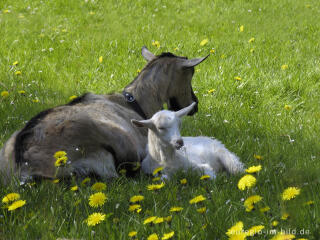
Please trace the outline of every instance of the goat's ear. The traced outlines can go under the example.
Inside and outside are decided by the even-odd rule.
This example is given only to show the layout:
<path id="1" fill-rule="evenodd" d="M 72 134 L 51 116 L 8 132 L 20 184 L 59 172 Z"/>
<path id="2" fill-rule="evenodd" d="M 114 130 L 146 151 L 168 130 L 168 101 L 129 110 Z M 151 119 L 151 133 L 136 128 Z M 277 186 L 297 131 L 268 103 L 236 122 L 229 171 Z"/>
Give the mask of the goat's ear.
<path id="1" fill-rule="evenodd" d="M 150 128 L 150 129 L 154 127 L 154 126 L 153 122 L 149 119 L 147 120 L 143 120 L 139 121 L 134 119 L 131 119 L 131 123 L 135 126 L 140 127 L 145 127 Z"/>
<path id="2" fill-rule="evenodd" d="M 196 102 L 193 102 L 192 104 L 176 112 L 175 113 L 176 116 L 180 118 L 186 115 L 193 109 L 196 104 Z"/>
<path id="3" fill-rule="evenodd" d="M 189 68 L 190 67 L 194 67 L 196 66 L 205 60 L 210 54 L 202 58 L 186 59 L 181 63 L 181 67 Z"/>
<path id="4" fill-rule="evenodd" d="M 146 60 L 149 62 L 156 57 L 155 56 L 155 55 L 148 50 L 145 46 L 143 46 L 141 52 L 142 55 L 145 59 Z"/>

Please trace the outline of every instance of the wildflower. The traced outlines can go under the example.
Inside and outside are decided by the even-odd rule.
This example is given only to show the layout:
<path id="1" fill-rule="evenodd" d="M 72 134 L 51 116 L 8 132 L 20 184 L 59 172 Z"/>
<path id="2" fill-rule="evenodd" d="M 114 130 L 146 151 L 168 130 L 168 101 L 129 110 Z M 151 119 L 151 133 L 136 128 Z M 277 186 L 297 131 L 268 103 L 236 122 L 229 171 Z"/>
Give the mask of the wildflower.
<path id="1" fill-rule="evenodd" d="M 175 46 L 174 51 L 179 51 L 179 49 L 180 48 L 176 47 Z"/>
<path id="2" fill-rule="evenodd" d="M 253 48 L 252 48 L 250 49 L 250 53 L 252 53 L 256 50 Z"/>
<path id="3" fill-rule="evenodd" d="M 21 75 L 23 73 L 21 71 L 17 71 L 16 70 L 15 75 Z"/>
<path id="4" fill-rule="evenodd" d="M 294 198 L 300 194 L 300 189 L 296 187 L 290 187 L 286 189 L 285 189 L 282 195 L 282 200 L 286 201 L 290 200 Z"/>
<path id="5" fill-rule="evenodd" d="M 172 238 L 174 235 L 174 231 L 168 233 L 164 233 L 163 238 L 162 236 L 161 240 L 166 240 Z"/>
<path id="6" fill-rule="evenodd" d="M 140 73 L 141 71 L 141 69 L 137 69 L 137 73 Z"/>
<path id="7" fill-rule="evenodd" d="M 149 235 L 147 239 L 148 240 L 159 240 L 158 235 L 156 233 L 152 233 L 154 234 Z"/>
<path id="8" fill-rule="evenodd" d="M 22 95 L 24 95 L 26 92 L 23 90 L 19 90 L 18 93 Z"/>
<path id="9" fill-rule="evenodd" d="M 164 218 L 162 217 L 158 217 L 154 220 L 153 221 L 154 224 L 158 224 L 164 222 Z"/>
<path id="10" fill-rule="evenodd" d="M 63 157 L 57 158 L 55 164 L 56 167 L 58 167 L 62 165 L 65 165 L 68 159 L 67 156 L 65 156 Z"/>
<path id="11" fill-rule="evenodd" d="M 278 225 L 279 223 L 279 222 L 275 220 L 275 221 L 272 222 L 272 226 L 274 227 Z"/>
<path id="12" fill-rule="evenodd" d="M 78 186 L 76 185 L 72 187 L 69 189 L 72 191 L 77 191 L 78 190 Z"/>
<path id="13" fill-rule="evenodd" d="M 205 230 L 206 229 L 208 224 L 205 224 L 201 226 L 201 230 Z"/>
<path id="14" fill-rule="evenodd" d="M 194 198 L 189 201 L 190 204 L 195 204 L 203 201 L 207 199 L 202 195 L 200 195 Z"/>
<path id="15" fill-rule="evenodd" d="M 8 203 L 12 201 L 16 201 L 16 200 L 20 199 L 20 194 L 18 193 L 11 193 L 7 194 L 2 200 L 2 203 Z"/>
<path id="16" fill-rule="evenodd" d="M 244 176 L 239 180 L 238 184 L 238 188 L 241 190 L 245 190 L 247 187 L 248 189 L 252 187 L 256 184 L 256 178 L 253 176 L 249 174 L 248 174 Z"/>
<path id="17" fill-rule="evenodd" d="M 153 172 L 153 176 L 157 175 L 157 173 L 162 171 L 163 169 L 163 167 L 160 167 L 156 168 Z"/>
<path id="18" fill-rule="evenodd" d="M 244 30 L 244 26 L 242 24 L 239 28 L 239 32 L 243 32 Z"/>
<path id="19" fill-rule="evenodd" d="M 106 184 L 101 182 L 97 182 L 91 186 L 91 189 L 95 191 L 102 191 L 106 189 Z"/>
<path id="20" fill-rule="evenodd" d="M 210 52 L 212 54 L 216 53 L 215 52 L 215 49 L 211 49 Z"/>
<path id="21" fill-rule="evenodd" d="M 314 204 L 315 202 L 311 200 L 306 202 L 305 201 L 304 205 L 309 205 L 309 206 Z"/>
<path id="22" fill-rule="evenodd" d="M 14 202 L 8 207 L 8 211 L 12 211 L 25 205 L 26 204 L 26 200 L 18 200 Z"/>
<path id="23" fill-rule="evenodd" d="M 248 42 L 251 43 L 255 41 L 255 37 L 254 39 L 253 37 L 249 39 Z"/>
<path id="24" fill-rule="evenodd" d="M 101 55 L 98 60 L 100 64 L 101 63 L 103 62 L 103 57 Z"/>
<path id="25" fill-rule="evenodd" d="M 223 59 L 227 56 L 224 54 L 223 54 L 221 55 L 221 59 Z"/>
<path id="26" fill-rule="evenodd" d="M 246 170 L 247 173 L 254 173 L 259 172 L 262 168 L 262 166 L 260 165 L 256 166 L 252 166 L 247 169 Z"/>
<path id="27" fill-rule="evenodd" d="M 183 185 L 187 183 L 187 179 L 185 178 L 183 179 L 182 180 L 181 178 L 180 183 Z"/>
<path id="28" fill-rule="evenodd" d="M 239 234 L 239 233 L 243 231 L 243 223 L 244 222 L 240 221 L 238 222 L 230 228 L 228 230 L 226 233 L 229 237 L 233 235 Z"/>
<path id="29" fill-rule="evenodd" d="M 130 237 L 134 237 L 138 234 L 137 233 L 136 231 L 133 231 L 129 232 L 128 236 Z"/>
<path id="30" fill-rule="evenodd" d="M 32 102 L 37 103 L 39 102 L 39 99 L 33 99 Z"/>
<path id="31" fill-rule="evenodd" d="M 130 205 L 129 207 L 129 211 L 132 212 L 136 211 L 140 209 L 141 209 L 141 205 L 137 204 L 133 204 L 135 205 Z"/>
<path id="32" fill-rule="evenodd" d="M 210 176 L 208 175 L 204 175 L 200 177 L 200 180 L 205 180 L 210 178 Z"/>
<path id="33" fill-rule="evenodd" d="M 147 189 L 153 191 L 154 190 L 158 190 L 162 188 L 162 186 L 163 188 L 165 184 L 163 182 L 160 184 L 152 184 L 147 186 Z"/>
<path id="34" fill-rule="evenodd" d="M 281 232 L 277 234 L 272 238 L 270 239 L 273 240 L 290 240 L 295 238 L 295 235 L 291 234 L 286 234 L 283 232 Z"/>
<path id="35" fill-rule="evenodd" d="M 94 15 L 96 13 L 92 11 L 89 12 L 90 15 Z"/>
<path id="36" fill-rule="evenodd" d="M 169 222 L 171 222 L 172 218 L 171 214 L 170 216 L 165 217 L 164 220 L 164 221 Z"/>
<path id="37" fill-rule="evenodd" d="M 9 92 L 7 91 L 2 91 L 1 94 L 2 99 L 3 98 L 7 98 L 9 96 Z"/>
<path id="38" fill-rule="evenodd" d="M 4 10 L 3 11 L 4 14 L 12 12 L 10 10 L 6 9 Z"/>
<path id="39" fill-rule="evenodd" d="M 244 205 L 247 209 L 245 210 L 248 211 L 248 212 L 252 210 L 253 209 L 253 205 L 258 202 L 262 200 L 262 197 L 258 195 L 254 195 L 249 197 L 244 201 Z"/>
<path id="40" fill-rule="evenodd" d="M 143 224 L 145 225 L 149 223 L 151 223 L 158 217 L 154 216 L 152 216 L 144 220 Z"/>
<path id="41" fill-rule="evenodd" d="M 248 235 L 250 236 L 253 236 L 258 233 L 265 228 L 263 225 L 257 225 L 259 226 L 255 226 L 251 227 L 248 231 Z"/>
<path id="42" fill-rule="evenodd" d="M 154 41 L 153 40 L 152 45 L 158 48 L 160 48 L 160 42 L 158 41 Z"/>
<path id="43" fill-rule="evenodd" d="M 169 211 L 172 212 L 179 212 L 183 210 L 183 208 L 181 207 L 171 207 Z"/>
<path id="44" fill-rule="evenodd" d="M 18 65 L 18 63 L 20 62 L 17 61 L 13 62 L 12 66 L 13 65 L 14 66 Z"/>
<path id="45" fill-rule="evenodd" d="M 68 154 L 64 151 L 58 151 L 54 154 L 54 158 L 58 159 L 59 158 L 64 157 Z"/>
<path id="46" fill-rule="evenodd" d="M 82 179 L 81 185 L 87 185 L 85 184 L 89 182 L 92 180 L 88 177 L 86 177 L 83 181 Z"/>
<path id="47" fill-rule="evenodd" d="M 198 207 L 197 212 L 202 214 L 206 212 L 207 208 L 206 210 L 206 207 L 201 207 L 203 208 L 199 208 Z"/>
<path id="48" fill-rule="evenodd" d="M 261 208 L 258 210 L 262 213 L 266 212 L 270 210 L 270 207 L 268 206 Z"/>
<path id="49" fill-rule="evenodd" d="M 69 97 L 70 102 L 71 101 L 77 98 L 77 96 L 75 95 L 73 95 Z"/>
<path id="50" fill-rule="evenodd" d="M 139 202 L 144 200 L 144 196 L 140 195 L 136 195 L 130 198 L 130 202 L 135 203 L 135 202 Z"/>
<path id="51" fill-rule="evenodd" d="M 159 177 L 155 177 L 151 179 L 153 180 L 151 181 L 155 182 L 161 180 L 161 178 Z"/>
<path id="52" fill-rule="evenodd" d="M 96 207 L 94 208 L 104 205 L 105 201 L 106 201 L 107 197 L 104 193 L 100 192 L 93 194 L 89 197 L 89 205 L 92 207 Z"/>
<path id="53" fill-rule="evenodd" d="M 288 66 L 289 65 L 285 64 L 281 66 L 281 69 L 284 70 L 288 69 Z"/>
<path id="54" fill-rule="evenodd" d="M 242 79 L 242 78 L 238 76 L 237 76 L 233 78 L 236 80 L 239 81 L 243 80 Z"/>
<path id="55" fill-rule="evenodd" d="M 59 183 L 60 180 L 59 179 L 55 179 L 51 181 L 56 184 Z"/>
<path id="56" fill-rule="evenodd" d="M 293 109 L 292 108 L 292 106 L 290 105 L 286 105 L 285 104 L 284 109 L 289 110 Z"/>
<path id="57" fill-rule="evenodd" d="M 284 213 L 283 215 L 282 213 L 281 219 L 283 220 L 287 220 L 290 215 L 288 213 Z"/>
<path id="58" fill-rule="evenodd" d="M 100 223 L 105 220 L 105 217 L 106 215 L 102 213 L 94 213 L 90 215 L 86 221 L 88 226 L 94 226 Z"/>
<path id="59" fill-rule="evenodd" d="M 199 72 L 200 72 L 200 69 L 197 69 L 194 71 Z"/>
<path id="60" fill-rule="evenodd" d="M 204 46 L 210 41 L 208 39 L 204 39 L 200 42 L 200 46 Z"/>
<path id="61" fill-rule="evenodd" d="M 254 154 L 254 156 L 253 157 L 258 160 L 262 160 L 264 158 L 260 155 Z"/>
<path id="62" fill-rule="evenodd" d="M 211 94 L 215 92 L 217 90 L 213 89 L 209 89 L 211 90 L 208 90 L 208 94 Z"/>

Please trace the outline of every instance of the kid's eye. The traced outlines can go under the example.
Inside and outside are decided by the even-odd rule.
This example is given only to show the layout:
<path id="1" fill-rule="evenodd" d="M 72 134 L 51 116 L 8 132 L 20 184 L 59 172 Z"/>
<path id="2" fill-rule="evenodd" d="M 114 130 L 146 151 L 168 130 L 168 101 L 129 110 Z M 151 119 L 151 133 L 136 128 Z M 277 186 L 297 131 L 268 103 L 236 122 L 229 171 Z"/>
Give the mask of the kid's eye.
<path id="1" fill-rule="evenodd" d="M 158 127 L 158 129 L 162 131 L 166 129 L 165 127 Z"/>

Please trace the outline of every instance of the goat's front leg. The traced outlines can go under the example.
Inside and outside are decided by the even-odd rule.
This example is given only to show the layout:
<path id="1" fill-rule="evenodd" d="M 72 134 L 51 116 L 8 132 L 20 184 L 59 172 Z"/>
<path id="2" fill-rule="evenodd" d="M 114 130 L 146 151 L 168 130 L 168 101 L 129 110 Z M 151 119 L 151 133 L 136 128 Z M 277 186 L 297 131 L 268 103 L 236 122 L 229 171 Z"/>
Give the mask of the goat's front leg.
<path id="1" fill-rule="evenodd" d="M 152 174 L 155 169 L 161 166 L 157 163 L 157 162 L 153 160 L 151 156 L 148 153 L 147 155 L 143 160 L 141 166 L 142 171 L 146 174 Z"/>
<path id="2" fill-rule="evenodd" d="M 209 164 L 199 164 L 197 167 L 202 171 L 204 175 L 209 175 L 212 180 L 216 178 L 215 172 L 214 172 Z"/>

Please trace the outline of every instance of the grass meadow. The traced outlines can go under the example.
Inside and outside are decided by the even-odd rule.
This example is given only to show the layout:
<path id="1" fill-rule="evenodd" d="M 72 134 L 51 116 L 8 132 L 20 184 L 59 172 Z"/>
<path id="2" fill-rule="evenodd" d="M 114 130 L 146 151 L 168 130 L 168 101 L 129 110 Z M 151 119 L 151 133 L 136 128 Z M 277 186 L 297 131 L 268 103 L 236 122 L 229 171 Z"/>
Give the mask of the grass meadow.
<path id="1" fill-rule="evenodd" d="M 108 196 L 104 204 L 96 208 L 89 206 L 89 198 L 95 192 L 91 187 L 95 180 L 82 184 L 80 180 L 55 183 L 48 179 L 37 183 L 0 185 L 0 239 L 146 239 L 294 239 L 320 239 L 320 162 L 320 51 L 320 2 L 316 0 L 216 0 L 182 1 L 157 0 L 153 1 L 143 0 L 130 1 L 124 0 L 57 0 L 53 1 L 35 0 L 0 0 L 0 130 L 0 148 L 14 131 L 23 127 L 29 119 L 42 110 L 69 102 L 69 96 L 78 96 L 86 92 L 101 94 L 118 91 L 133 80 L 146 63 L 139 52 L 144 44 L 155 54 L 169 51 L 177 55 L 192 57 L 211 56 L 197 67 L 193 79 L 193 87 L 199 99 L 199 113 L 183 120 L 182 135 L 203 135 L 216 137 L 240 157 L 247 167 L 261 165 L 263 170 L 253 174 L 256 178 L 256 185 L 242 191 L 237 186 L 242 175 L 235 176 L 219 175 L 216 180 L 201 180 L 199 176 L 189 173 L 178 173 L 160 189 L 153 191 L 147 189 L 148 184 L 161 183 L 141 174 L 133 178 L 122 177 L 106 183 L 106 189 L 101 191 Z M 10 212 L 3 200 L 6 195 L 15 192 L 27 203 L 20 208 Z M 241 220 L 244 231 L 261 224 L 265 228 L 253 237 L 242 234 L 227 236 L 226 231 L 236 224 L 236 228 L 241 229 Z M 94 226 L 88 226 L 87 216 L 95 212 L 105 213 L 105 220 Z M 282 199 L 283 191 L 289 187 L 296 187 L 301 193 L 287 202 Z M 251 211 L 247 211 L 244 202 L 251 195 L 259 195 L 263 199 L 256 203 Z M 129 211 L 131 196 L 142 195 L 145 199 L 138 203 L 140 210 Z M 206 199 L 193 205 L 188 202 L 200 194 Z M 153 215 L 159 220 L 144 224 L 145 220 Z M 182 207 L 180 212 L 170 212 L 171 207 Z M 136 236 L 129 236 L 129 232 L 136 232 Z M 70 190 L 77 184 L 78 191 Z M 186 184 L 179 182 L 185 178 Z"/>

